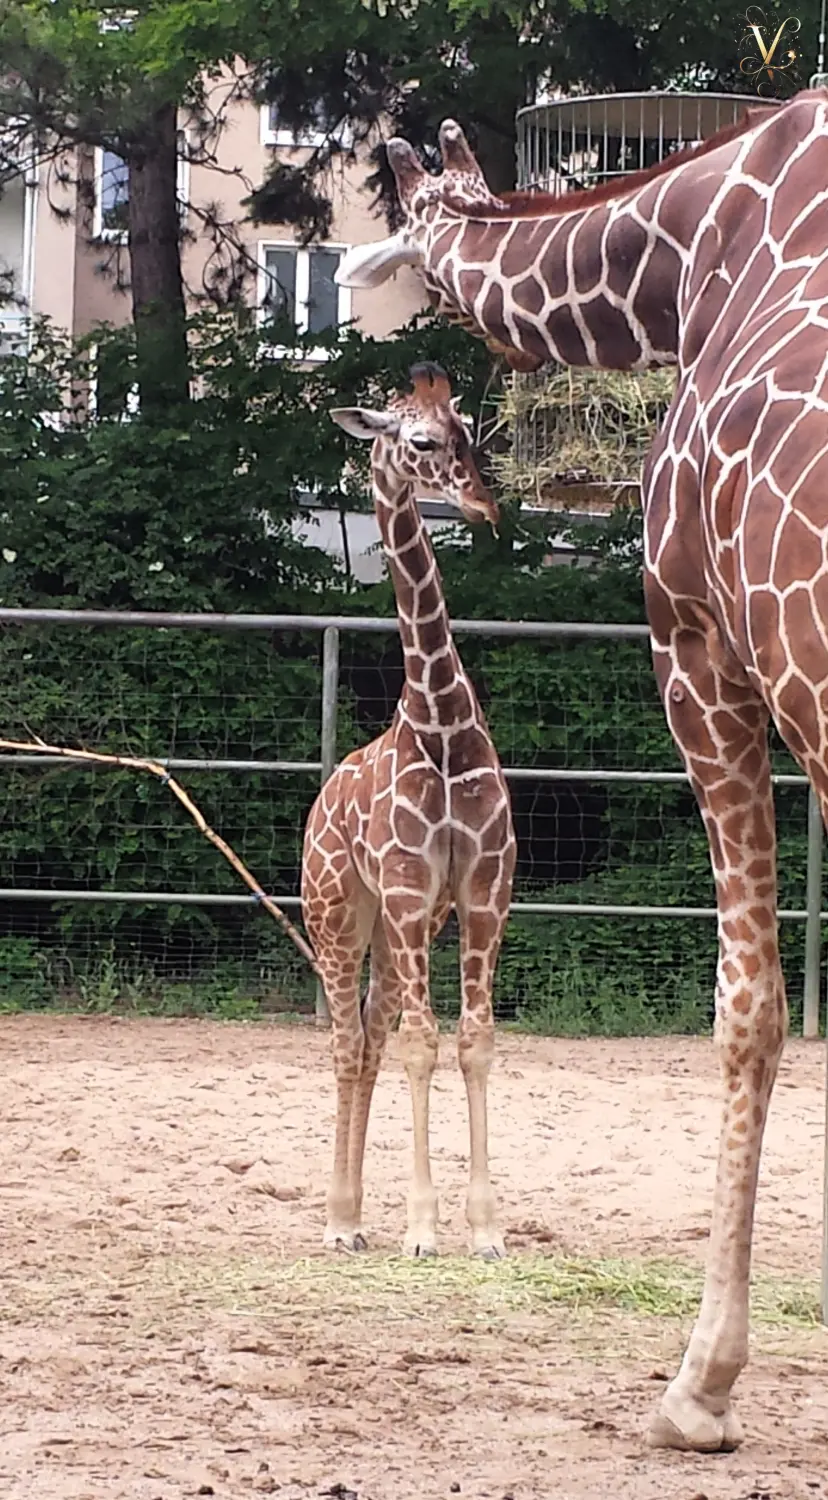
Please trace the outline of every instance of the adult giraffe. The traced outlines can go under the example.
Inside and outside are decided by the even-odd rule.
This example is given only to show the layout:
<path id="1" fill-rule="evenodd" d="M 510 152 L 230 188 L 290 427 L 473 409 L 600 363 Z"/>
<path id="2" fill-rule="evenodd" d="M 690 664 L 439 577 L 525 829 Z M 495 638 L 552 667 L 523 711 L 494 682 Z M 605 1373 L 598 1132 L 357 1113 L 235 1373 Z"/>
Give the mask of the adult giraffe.
<path id="1" fill-rule="evenodd" d="M 437 1058 L 438 1032 L 429 997 L 429 947 L 455 903 L 459 929 L 463 996 L 456 1046 L 467 1089 L 470 1135 L 470 1170 L 467 1207 L 473 1253 L 489 1259 L 504 1255 L 488 1168 L 486 1096 L 494 1043 L 492 985 L 510 901 L 516 853 L 508 789 L 476 695 L 453 640 L 437 562 L 415 495 L 435 492 L 456 504 L 467 520 L 497 522 L 497 506 L 482 484 L 445 372 L 433 364 L 412 367 L 412 390 L 395 398 L 384 412 L 355 407 L 333 410 L 331 417 L 351 435 L 372 441 L 371 462 L 375 511 L 395 593 L 406 677 L 392 723 L 380 737 L 346 757 L 322 789 L 307 820 L 302 867 L 302 911 L 324 980 L 331 1015 L 337 1094 L 336 1133 L 325 1242 L 330 1248 L 365 1249 L 361 1218 L 364 1151 L 371 1099 L 387 1035 L 401 1012 L 400 1043 L 413 1101 L 414 1157 L 404 1250 L 415 1257 L 436 1254 L 437 1201 L 429 1164 L 429 1090 Z M 371 968 L 367 996 L 360 1004 L 360 972 L 369 943 Z"/>
<path id="2" fill-rule="evenodd" d="M 443 178 L 428 177 L 405 141 L 388 143 L 406 222 L 396 237 L 352 251 L 342 264 L 341 279 L 373 287 L 402 262 L 420 265 L 435 304 L 497 347 L 519 368 L 538 368 L 548 360 L 624 371 L 676 363 L 677 385 L 669 412 L 644 467 L 645 591 L 656 674 L 669 725 L 684 761 L 705 822 L 716 885 L 719 944 L 716 996 L 716 1036 L 723 1080 L 723 1114 L 706 1274 L 700 1311 L 678 1374 L 668 1387 L 648 1432 L 651 1444 L 709 1451 L 737 1446 L 743 1435 L 730 1396 L 748 1353 L 750 1259 L 757 1180 L 766 1115 L 788 1024 L 778 945 L 774 814 L 767 737 L 770 717 L 828 807 L 828 93 L 805 91 L 784 106 L 764 109 L 649 171 L 562 198 L 525 194 L 493 199 L 460 130 L 450 120 L 442 126 Z"/>

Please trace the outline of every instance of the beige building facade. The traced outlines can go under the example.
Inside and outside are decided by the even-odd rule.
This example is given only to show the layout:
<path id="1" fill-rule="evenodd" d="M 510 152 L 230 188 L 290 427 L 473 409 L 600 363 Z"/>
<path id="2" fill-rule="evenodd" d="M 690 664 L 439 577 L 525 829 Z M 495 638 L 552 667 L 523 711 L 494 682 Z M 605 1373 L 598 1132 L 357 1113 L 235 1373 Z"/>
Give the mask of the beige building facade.
<path id="1" fill-rule="evenodd" d="M 288 225 L 252 225 L 241 202 L 263 179 L 274 154 L 289 162 L 301 160 L 315 142 L 312 137 L 297 138 L 281 125 L 274 109 L 234 99 L 234 75 L 229 71 L 212 89 L 211 107 L 224 121 L 209 164 L 195 159 L 186 118 L 182 117 L 179 183 L 184 240 L 182 259 L 185 283 L 194 308 L 216 266 L 214 245 L 201 217 L 211 213 L 232 226 L 244 248 L 247 299 L 266 317 L 266 305 L 274 303 L 293 318 L 299 330 L 312 332 L 353 321 L 365 334 L 385 338 L 424 306 L 423 289 L 415 273 L 406 267 L 375 292 L 336 288 L 333 278 L 340 257 L 350 246 L 377 238 L 378 225 L 365 184 L 370 169 L 364 160 L 334 167 L 331 182 L 333 221 L 328 240 L 302 248 Z M 6 185 L 0 198 L 0 352 L 19 346 L 29 315 L 46 315 L 61 329 L 80 337 L 102 321 L 120 326 L 131 318 L 123 212 L 129 185 L 124 163 L 111 153 L 95 148 L 59 163 L 21 159 L 21 173 Z"/>

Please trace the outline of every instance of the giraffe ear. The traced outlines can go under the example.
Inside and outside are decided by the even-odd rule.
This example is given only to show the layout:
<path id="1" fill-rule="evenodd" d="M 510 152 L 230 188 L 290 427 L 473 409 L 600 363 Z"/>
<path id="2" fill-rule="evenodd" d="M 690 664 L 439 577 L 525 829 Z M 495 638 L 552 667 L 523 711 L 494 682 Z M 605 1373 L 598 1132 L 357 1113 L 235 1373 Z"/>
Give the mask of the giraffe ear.
<path id="1" fill-rule="evenodd" d="M 461 421 L 469 433 L 473 432 L 475 428 L 475 422 L 472 416 L 463 412 L 460 408 L 460 403 L 461 397 L 457 396 L 453 396 L 450 401 L 451 410 L 457 419 Z"/>
<path id="2" fill-rule="evenodd" d="M 332 409 L 329 414 L 336 423 L 352 436 L 365 440 L 372 440 L 382 434 L 393 438 L 399 433 L 400 423 L 398 418 L 389 413 L 356 407 L 348 408 Z"/>

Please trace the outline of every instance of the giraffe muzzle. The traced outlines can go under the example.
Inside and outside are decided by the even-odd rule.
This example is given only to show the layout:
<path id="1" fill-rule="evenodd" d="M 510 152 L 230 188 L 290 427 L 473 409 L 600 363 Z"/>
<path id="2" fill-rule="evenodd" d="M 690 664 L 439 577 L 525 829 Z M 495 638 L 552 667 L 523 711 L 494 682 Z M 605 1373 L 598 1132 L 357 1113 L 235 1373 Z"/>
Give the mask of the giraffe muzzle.
<path id="1" fill-rule="evenodd" d="M 367 289 L 380 285 L 403 266 L 420 266 L 422 259 L 421 252 L 409 242 L 407 232 L 403 229 L 383 240 L 355 245 L 343 255 L 335 272 L 334 279 L 337 285 L 360 289 Z"/>
<path id="2" fill-rule="evenodd" d="M 483 522 L 487 522 L 496 536 L 499 522 L 499 508 L 493 497 L 484 489 L 466 497 L 462 501 L 458 499 L 458 506 L 465 519 L 471 524 L 479 524 Z"/>

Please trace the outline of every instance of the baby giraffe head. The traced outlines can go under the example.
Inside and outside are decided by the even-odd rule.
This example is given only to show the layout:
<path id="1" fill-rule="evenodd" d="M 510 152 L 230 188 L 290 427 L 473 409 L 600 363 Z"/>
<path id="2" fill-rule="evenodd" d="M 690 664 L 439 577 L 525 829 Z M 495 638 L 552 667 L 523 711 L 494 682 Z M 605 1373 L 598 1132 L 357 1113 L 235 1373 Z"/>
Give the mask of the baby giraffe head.
<path id="1" fill-rule="evenodd" d="M 482 481 L 473 458 L 466 419 L 459 412 L 446 373 L 437 364 L 419 364 L 411 367 L 412 392 L 392 399 L 385 411 L 357 407 L 334 409 L 329 414 L 350 435 L 373 441 L 372 461 L 375 471 L 386 481 L 389 499 L 406 496 L 412 490 L 416 497 L 445 499 L 457 507 L 471 524 L 485 518 L 495 529 L 499 514 L 496 503 Z"/>

